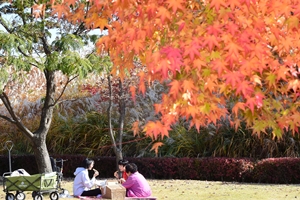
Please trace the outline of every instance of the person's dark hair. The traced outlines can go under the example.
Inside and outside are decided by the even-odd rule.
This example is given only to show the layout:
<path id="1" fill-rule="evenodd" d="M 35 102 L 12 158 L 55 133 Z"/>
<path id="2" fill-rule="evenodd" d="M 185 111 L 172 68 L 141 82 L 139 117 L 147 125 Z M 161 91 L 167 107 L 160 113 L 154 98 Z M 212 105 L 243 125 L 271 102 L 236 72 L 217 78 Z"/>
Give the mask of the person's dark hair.
<path id="1" fill-rule="evenodd" d="M 126 173 L 131 172 L 129 173 L 134 173 L 138 171 L 138 166 L 137 168 L 136 164 L 132 163 L 128 163 L 125 167 L 125 171 Z"/>
<path id="2" fill-rule="evenodd" d="M 94 160 L 92 160 L 87 158 L 85 159 L 84 159 L 82 163 L 82 167 L 86 169 L 89 168 L 92 163 L 94 163 Z"/>
<path id="3" fill-rule="evenodd" d="M 119 160 L 118 163 L 118 165 L 123 165 L 124 166 L 128 164 L 129 163 L 128 160 L 124 159 L 123 160 Z"/>

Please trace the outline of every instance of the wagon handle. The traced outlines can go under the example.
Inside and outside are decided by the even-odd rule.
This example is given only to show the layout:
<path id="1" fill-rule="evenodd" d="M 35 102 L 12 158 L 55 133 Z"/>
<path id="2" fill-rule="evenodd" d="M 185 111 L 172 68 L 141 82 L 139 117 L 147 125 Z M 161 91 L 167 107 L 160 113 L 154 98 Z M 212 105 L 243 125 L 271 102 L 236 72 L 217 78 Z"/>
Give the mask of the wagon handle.
<path id="1" fill-rule="evenodd" d="M 10 141 L 6 141 L 5 144 L 5 148 L 10 152 L 12 149 L 14 145 L 12 141 L 8 140 Z"/>
<path id="2" fill-rule="evenodd" d="M 10 172 L 12 172 L 11 167 L 11 151 L 14 145 L 12 141 L 8 140 L 10 141 L 6 141 L 5 143 L 5 147 L 9 152 L 9 168 Z"/>

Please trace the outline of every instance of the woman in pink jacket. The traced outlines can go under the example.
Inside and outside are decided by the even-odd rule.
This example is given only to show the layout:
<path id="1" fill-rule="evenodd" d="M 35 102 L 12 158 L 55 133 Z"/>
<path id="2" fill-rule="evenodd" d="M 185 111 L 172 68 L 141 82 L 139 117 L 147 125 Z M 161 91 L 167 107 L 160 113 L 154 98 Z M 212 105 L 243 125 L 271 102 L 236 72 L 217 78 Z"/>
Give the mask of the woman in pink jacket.
<path id="1" fill-rule="evenodd" d="M 130 163 L 125 166 L 125 172 L 127 173 L 128 177 L 126 181 L 122 184 L 126 189 L 126 196 L 129 197 L 147 197 L 151 196 L 152 192 L 150 187 L 147 181 L 143 175 L 138 172 L 138 168 L 137 167 L 134 163 Z"/>

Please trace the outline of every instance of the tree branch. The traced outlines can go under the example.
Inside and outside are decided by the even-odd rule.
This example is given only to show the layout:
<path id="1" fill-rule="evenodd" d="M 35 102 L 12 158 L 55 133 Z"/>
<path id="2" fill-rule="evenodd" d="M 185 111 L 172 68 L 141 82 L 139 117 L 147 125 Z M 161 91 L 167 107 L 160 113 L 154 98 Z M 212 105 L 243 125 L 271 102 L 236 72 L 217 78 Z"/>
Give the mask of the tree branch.
<path id="1" fill-rule="evenodd" d="M 18 45 L 18 51 L 25 57 L 31 57 L 28 55 L 24 52 L 23 51 Z M 37 67 L 38 69 L 38 65 L 30 62 L 31 65 Z M 40 63 L 35 60 L 36 62 L 40 64 Z"/>
<path id="2" fill-rule="evenodd" d="M 49 44 L 48 46 L 47 41 L 45 37 L 44 36 L 39 38 L 43 41 L 42 42 L 45 54 L 47 55 L 51 54 L 51 52 L 49 48 Z"/>
<path id="3" fill-rule="evenodd" d="M 76 31 L 72 34 L 77 35 L 78 35 L 82 33 L 82 31 L 86 30 L 85 29 L 83 21 L 78 27 Z"/>
<path id="4" fill-rule="evenodd" d="M 35 63 L 31 63 L 29 64 L 37 68 L 38 68 L 38 65 L 34 64 Z"/>
<path id="5" fill-rule="evenodd" d="M 8 27 L 6 23 L 2 17 L 1 13 L 0 16 L 0 23 L 5 29 L 8 33 L 12 33 L 13 31 L 10 29 Z"/>
<path id="6" fill-rule="evenodd" d="M 3 92 L 0 96 L 0 98 L 4 104 L 7 110 L 14 120 L 15 121 L 17 121 L 17 118 L 15 114 L 8 98 L 5 92 Z"/>
<path id="7" fill-rule="evenodd" d="M 57 105 L 57 103 L 64 93 L 65 90 L 68 84 L 79 76 L 79 75 L 75 76 L 74 77 L 70 79 L 68 77 L 68 80 L 64 86 L 62 91 L 58 98 L 57 98 L 53 104 L 54 105 L 50 105 L 50 106 L 54 106 L 56 103 Z"/>
<path id="8" fill-rule="evenodd" d="M 16 124 L 16 123 L 17 122 L 12 119 L 6 116 L 2 115 L 0 115 L 0 118 L 2 118 L 11 123 Z"/>
<path id="9" fill-rule="evenodd" d="M 92 52 L 84 57 L 88 58 L 93 54 L 95 53 L 95 50 L 92 50 Z"/>
<path id="10" fill-rule="evenodd" d="M 18 51 L 23 55 L 26 57 L 28 57 L 30 56 L 26 54 L 20 47 L 19 45 L 18 47 Z"/>
<path id="11" fill-rule="evenodd" d="M 33 137 L 33 135 L 31 131 L 27 129 L 18 117 L 16 116 L 14 110 L 13 112 L 13 107 L 12 107 L 8 97 L 5 92 L 2 92 L 2 94 L 0 94 L 0 99 L 1 99 L 3 103 L 10 115 L 11 115 L 12 119 L 9 118 L 5 116 L 1 115 L 0 116 L 2 118 L 14 124 L 25 134 L 29 137 Z"/>

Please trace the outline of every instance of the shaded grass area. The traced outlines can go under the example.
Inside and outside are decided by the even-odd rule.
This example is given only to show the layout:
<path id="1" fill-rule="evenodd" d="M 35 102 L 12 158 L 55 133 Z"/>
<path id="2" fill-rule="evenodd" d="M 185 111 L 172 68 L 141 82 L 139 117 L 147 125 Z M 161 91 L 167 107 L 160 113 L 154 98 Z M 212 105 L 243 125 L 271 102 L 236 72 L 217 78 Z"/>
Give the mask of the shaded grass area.
<path id="1" fill-rule="evenodd" d="M 193 200 L 200 199 L 223 200 L 245 200 L 249 199 L 258 200 L 256 199 L 265 200 L 296 199 L 300 199 L 300 188 L 298 184 L 292 185 L 259 184 L 239 183 L 215 182 L 202 181 L 192 180 L 148 180 L 153 192 L 153 196 L 154 196 L 161 200 Z M 71 195 L 72 193 L 72 180 L 64 180 L 62 183 L 62 187 L 68 190 Z M 1 185 L 0 199 L 5 199 L 5 194 L 3 191 L 2 183 Z M 26 196 L 26 199 L 32 199 L 31 192 L 25 192 Z M 45 193 L 44 198 L 46 200 L 50 200 L 49 196 Z M 59 199 L 74 200 L 78 198 L 61 198 Z"/>

